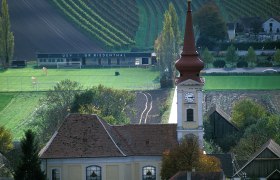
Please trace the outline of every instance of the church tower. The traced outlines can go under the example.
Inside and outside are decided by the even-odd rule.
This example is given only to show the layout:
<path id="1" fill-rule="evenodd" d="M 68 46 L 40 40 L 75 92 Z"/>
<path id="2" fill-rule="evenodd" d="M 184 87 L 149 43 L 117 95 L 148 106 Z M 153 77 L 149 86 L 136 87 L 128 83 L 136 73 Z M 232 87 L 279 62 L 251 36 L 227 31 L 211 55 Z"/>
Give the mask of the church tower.
<path id="1" fill-rule="evenodd" d="M 186 24 L 184 38 L 184 42 L 183 51 L 181 54 L 181 58 L 176 61 L 175 66 L 178 71 L 179 71 L 180 75 L 175 79 L 177 95 L 177 132 L 178 140 L 187 135 L 191 135 L 192 134 L 198 137 L 200 146 L 202 149 L 203 145 L 203 129 L 202 108 L 202 104 L 203 98 L 202 89 L 204 85 L 204 80 L 200 76 L 200 71 L 204 68 L 204 63 L 200 59 L 195 47 L 195 42 L 193 29 L 191 5 L 191 0 L 188 0 L 188 8 L 186 20 Z"/>

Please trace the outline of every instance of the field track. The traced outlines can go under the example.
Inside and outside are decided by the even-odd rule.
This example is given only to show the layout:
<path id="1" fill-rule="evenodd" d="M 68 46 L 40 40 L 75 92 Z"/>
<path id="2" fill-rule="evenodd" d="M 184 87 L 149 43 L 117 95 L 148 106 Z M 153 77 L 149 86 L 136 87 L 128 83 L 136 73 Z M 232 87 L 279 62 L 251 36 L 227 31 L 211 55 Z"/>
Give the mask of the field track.
<path id="1" fill-rule="evenodd" d="M 70 52 L 86 52 L 101 51 L 97 44 L 91 41 L 87 36 L 83 34 L 70 23 L 52 6 L 48 0 L 22 0 L 18 1 L 14 0 L 8 0 L 9 9 L 11 24 L 11 28 L 14 34 L 15 38 L 15 50 L 14 59 L 19 60 L 26 60 L 35 58 L 35 52 L 49 52 L 53 53 Z"/>

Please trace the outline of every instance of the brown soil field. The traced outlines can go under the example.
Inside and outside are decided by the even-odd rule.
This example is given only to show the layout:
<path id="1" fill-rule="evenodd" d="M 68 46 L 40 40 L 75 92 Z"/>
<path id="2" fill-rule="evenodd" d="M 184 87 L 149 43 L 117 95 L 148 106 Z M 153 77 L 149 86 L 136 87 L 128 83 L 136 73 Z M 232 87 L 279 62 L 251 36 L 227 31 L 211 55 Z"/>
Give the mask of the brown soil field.
<path id="1" fill-rule="evenodd" d="M 268 90 L 264 91 L 260 90 L 252 90 L 248 91 L 244 90 L 236 90 L 234 91 L 208 91 L 204 92 L 203 111 L 204 115 L 212 106 L 217 106 L 230 116 L 231 114 L 232 108 L 236 102 L 246 98 L 249 98 L 257 102 L 265 107 L 270 113 L 275 114 L 280 114 L 280 90 Z M 150 104 L 150 99 L 152 99 L 152 107 L 148 114 L 146 123 L 161 123 L 160 110 L 168 97 L 168 89 L 159 89 L 139 92 L 141 91 L 136 92 L 136 99 L 134 105 L 129 109 L 134 110 L 134 115 L 130 115 L 131 123 L 138 124 L 141 118 L 143 112 L 142 123 L 145 115 L 146 115 L 144 111 L 146 104 L 146 98 L 142 93 L 150 94 L 152 98 L 149 97 L 149 101 L 148 104 Z"/>
<path id="2" fill-rule="evenodd" d="M 13 31 L 15 38 L 15 45 L 14 60 L 28 60 L 36 58 L 36 52 L 45 53 L 89 52 L 102 51 L 102 49 L 98 47 L 98 43 L 92 41 L 86 35 L 82 33 L 62 16 L 58 10 L 50 4 L 49 0 L 8 0 L 9 12 L 10 13 L 11 29 Z"/>

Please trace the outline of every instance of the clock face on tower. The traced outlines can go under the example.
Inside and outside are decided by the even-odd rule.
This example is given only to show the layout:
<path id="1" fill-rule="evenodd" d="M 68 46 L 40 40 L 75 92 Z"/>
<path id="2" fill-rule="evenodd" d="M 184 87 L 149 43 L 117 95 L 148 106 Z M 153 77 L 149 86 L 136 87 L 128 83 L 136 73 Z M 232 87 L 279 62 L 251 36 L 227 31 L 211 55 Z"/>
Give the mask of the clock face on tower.
<path id="1" fill-rule="evenodd" d="M 185 101 L 190 103 L 194 102 L 195 98 L 194 94 L 191 92 L 187 92 L 185 95 Z"/>

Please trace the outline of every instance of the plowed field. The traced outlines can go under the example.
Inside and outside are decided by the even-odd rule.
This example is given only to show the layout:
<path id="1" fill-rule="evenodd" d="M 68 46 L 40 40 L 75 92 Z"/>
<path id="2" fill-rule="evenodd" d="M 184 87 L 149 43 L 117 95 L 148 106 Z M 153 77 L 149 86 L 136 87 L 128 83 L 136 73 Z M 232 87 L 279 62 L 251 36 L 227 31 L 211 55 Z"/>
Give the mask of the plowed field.
<path id="1" fill-rule="evenodd" d="M 27 60 L 35 58 L 36 52 L 49 52 L 53 53 L 74 52 L 87 52 L 102 51 L 99 47 L 97 42 L 94 42 L 82 33 L 62 16 L 57 9 L 52 6 L 48 0 L 8 0 L 9 9 L 11 24 L 11 28 L 14 34 L 15 38 L 15 48 L 14 59 L 19 60 Z"/>

